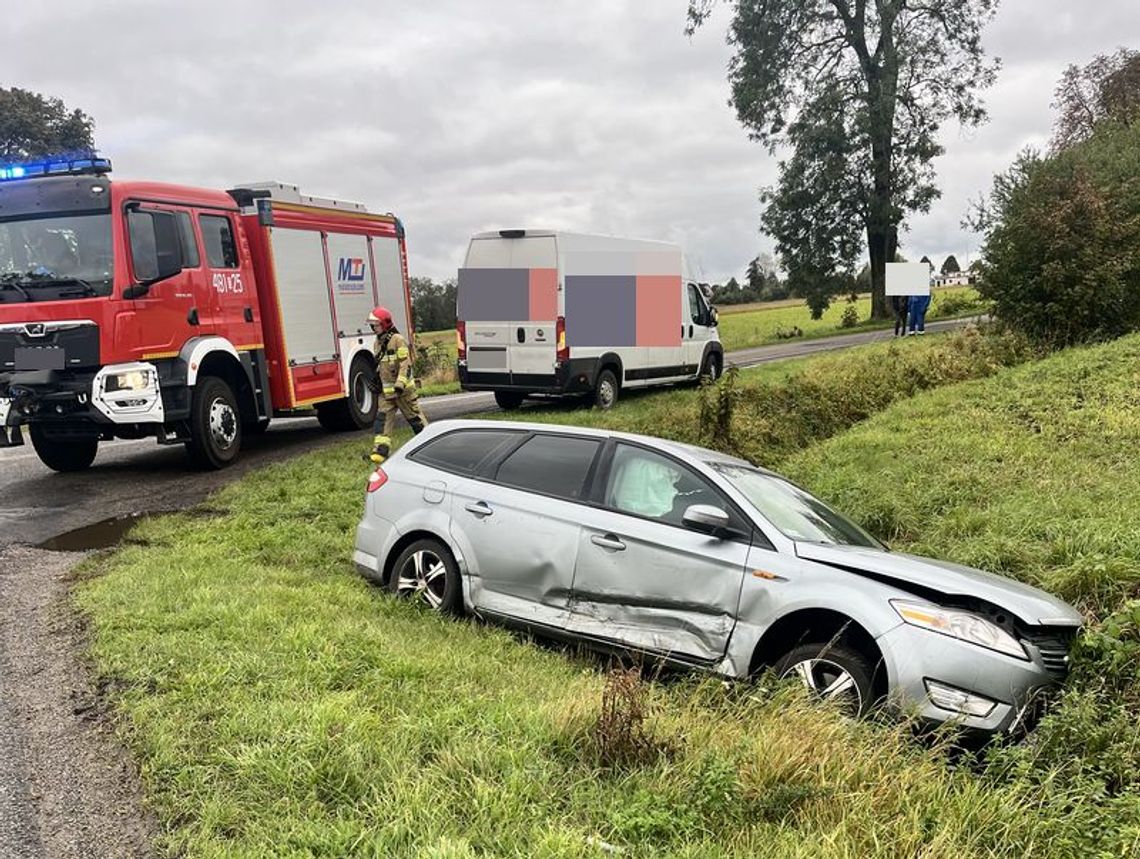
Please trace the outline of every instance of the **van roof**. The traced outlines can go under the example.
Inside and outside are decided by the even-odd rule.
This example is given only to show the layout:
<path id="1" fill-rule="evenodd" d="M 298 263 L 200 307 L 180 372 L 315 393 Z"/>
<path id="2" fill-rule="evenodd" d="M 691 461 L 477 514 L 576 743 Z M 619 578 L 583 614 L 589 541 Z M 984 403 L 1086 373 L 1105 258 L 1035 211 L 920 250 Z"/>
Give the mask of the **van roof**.
<path id="1" fill-rule="evenodd" d="M 520 228 L 478 232 L 472 236 L 472 240 L 487 239 L 539 238 L 553 237 L 561 241 L 568 240 L 575 243 L 627 243 L 633 245 L 647 245 L 678 250 L 679 246 L 675 243 L 652 239 L 645 239 L 599 234 L 584 233 L 562 230 Z"/>

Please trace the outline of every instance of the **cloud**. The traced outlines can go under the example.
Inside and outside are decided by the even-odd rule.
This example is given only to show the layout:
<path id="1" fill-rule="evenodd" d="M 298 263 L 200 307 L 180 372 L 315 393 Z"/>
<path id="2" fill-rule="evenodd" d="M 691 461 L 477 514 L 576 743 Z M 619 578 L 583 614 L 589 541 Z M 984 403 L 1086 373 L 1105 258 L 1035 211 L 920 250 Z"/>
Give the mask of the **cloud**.
<path id="1" fill-rule="evenodd" d="M 98 143 L 116 163 L 116 175 L 224 187 L 259 179 L 281 179 L 314 194 L 361 200 L 375 210 L 397 212 L 407 224 L 412 272 L 441 279 L 455 273 L 471 232 L 504 226 L 543 226 L 676 240 L 709 280 L 741 275 L 749 259 L 772 244 L 759 234 L 758 189 L 775 179 L 775 160 L 745 135 L 728 104 L 723 12 L 691 40 L 683 36 L 687 0 L 580 0 L 574 4 L 508 0 L 437 0 L 427 3 L 267 0 L 175 2 L 43 0 L 8 10 L 1 45 L 11 84 L 60 96 L 96 117 Z M 943 129 L 947 155 L 937 163 L 944 195 L 929 214 L 914 219 L 905 241 L 913 256 L 968 252 L 973 241 L 957 228 L 967 204 L 1023 145 L 1047 139 L 1052 89 L 1064 65 L 1139 39 L 1131 0 L 1105 0 L 1076 9 L 1063 0 L 1007 0 L 986 36 L 987 49 L 1006 60 L 998 85 L 988 94 L 992 123 L 964 138 L 955 127 Z"/>

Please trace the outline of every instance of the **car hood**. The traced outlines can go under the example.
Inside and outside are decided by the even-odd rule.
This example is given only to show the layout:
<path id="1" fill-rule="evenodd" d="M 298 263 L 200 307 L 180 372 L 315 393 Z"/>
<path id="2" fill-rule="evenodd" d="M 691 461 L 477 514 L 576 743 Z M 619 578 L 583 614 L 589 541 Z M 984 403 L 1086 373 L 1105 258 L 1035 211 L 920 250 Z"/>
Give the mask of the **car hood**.
<path id="1" fill-rule="evenodd" d="M 910 584 L 947 595 L 978 598 L 1011 612 L 1026 623 L 1054 626 L 1077 626 L 1083 623 L 1081 615 L 1070 605 L 1035 587 L 1001 576 L 965 566 L 918 556 L 863 547 L 797 542 L 796 553 L 801 558 L 845 569 L 879 579 L 891 580 L 904 590 Z"/>

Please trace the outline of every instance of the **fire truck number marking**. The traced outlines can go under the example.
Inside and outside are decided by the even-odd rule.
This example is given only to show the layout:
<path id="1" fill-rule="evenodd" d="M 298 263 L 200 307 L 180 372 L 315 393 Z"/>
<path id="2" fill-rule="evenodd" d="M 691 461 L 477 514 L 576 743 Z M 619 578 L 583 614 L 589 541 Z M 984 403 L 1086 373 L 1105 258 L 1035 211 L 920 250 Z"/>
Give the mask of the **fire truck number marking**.
<path id="1" fill-rule="evenodd" d="M 244 293 L 244 286 L 242 280 L 241 273 L 215 273 L 212 277 L 213 285 L 217 292 L 221 294 L 229 293 L 236 294 L 240 294 Z"/>

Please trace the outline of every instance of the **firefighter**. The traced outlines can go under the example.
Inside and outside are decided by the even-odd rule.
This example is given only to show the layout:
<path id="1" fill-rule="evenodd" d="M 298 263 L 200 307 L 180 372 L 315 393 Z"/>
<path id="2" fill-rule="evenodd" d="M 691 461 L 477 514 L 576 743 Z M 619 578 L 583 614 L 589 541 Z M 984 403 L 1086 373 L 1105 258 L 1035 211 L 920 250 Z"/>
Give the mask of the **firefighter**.
<path id="1" fill-rule="evenodd" d="M 413 376 L 411 355 L 408 342 L 395 326 L 392 315 L 385 307 L 380 306 L 373 309 L 368 318 L 368 322 L 376 337 L 373 351 L 377 366 L 378 383 L 382 413 L 378 413 L 374 426 L 374 449 L 369 458 L 376 464 L 382 463 L 390 454 L 391 436 L 394 431 L 397 411 L 401 412 L 414 432 L 418 434 L 425 428 L 427 421 L 419 404 Z"/>

